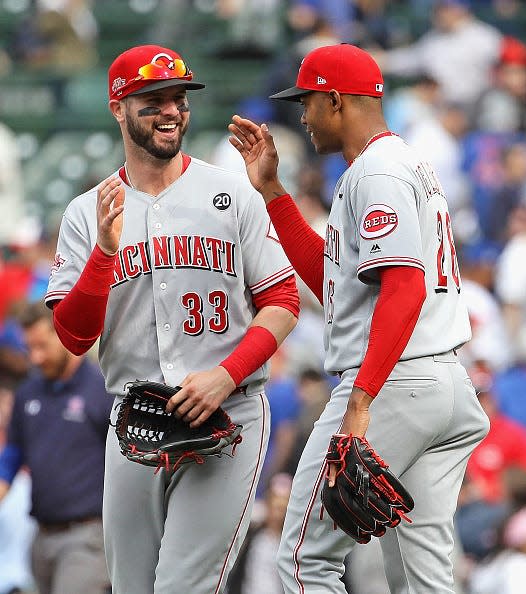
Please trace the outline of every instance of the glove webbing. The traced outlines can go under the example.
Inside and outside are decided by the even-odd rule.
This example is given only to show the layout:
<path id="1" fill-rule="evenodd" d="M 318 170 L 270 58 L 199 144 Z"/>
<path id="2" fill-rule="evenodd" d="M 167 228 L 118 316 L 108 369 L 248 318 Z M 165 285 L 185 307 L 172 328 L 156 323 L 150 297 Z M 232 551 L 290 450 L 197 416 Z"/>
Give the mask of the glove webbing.
<path id="1" fill-rule="evenodd" d="M 192 460 L 198 464 L 203 464 L 205 460 L 203 457 L 195 452 L 189 451 L 182 453 L 172 466 L 168 452 L 162 452 L 160 456 L 160 460 L 154 472 L 154 475 L 158 473 L 160 469 L 165 468 L 166 471 L 171 471 L 175 472 L 182 463 L 187 458 Z"/>
<path id="2" fill-rule="evenodd" d="M 337 442 L 336 446 L 338 457 L 330 460 L 327 464 L 326 476 L 328 479 L 330 463 L 339 463 L 340 467 L 337 472 L 335 479 L 346 469 L 346 457 L 347 453 L 353 444 L 351 433 L 350 435 L 342 435 Z M 357 487 L 357 493 L 362 495 L 362 503 L 365 508 L 369 505 L 369 493 L 371 476 L 369 472 L 365 470 L 365 463 L 360 467 L 356 466 L 355 480 Z M 373 477 L 377 489 L 383 492 L 393 503 L 398 502 L 403 502 L 403 498 L 396 491 L 384 476 L 381 475 Z M 377 463 L 383 468 L 388 468 L 388 466 L 375 450 L 366 445 L 366 450 Z M 413 521 L 400 509 L 394 507 L 393 512 L 397 514 L 401 519 L 405 519 L 409 524 Z M 322 503 L 320 511 L 320 520 L 323 520 L 324 508 Z M 337 528 L 337 523 L 333 522 L 335 531 Z M 361 458 L 359 450 L 356 455 Z"/>
<path id="3" fill-rule="evenodd" d="M 165 468 L 166 470 L 175 472 L 185 459 L 190 459 L 198 464 L 202 464 L 206 461 L 203 456 L 194 451 L 184 451 L 172 465 L 170 459 L 170 455 L 166 452 L 162 452 L 160 455 L 160 461 L 154 473 L 156 475 L 161 468 Z M 232 443 L 232 453 L 230 454 L 223 452 L 220 454 L 233 457 L 237 446 L 243 439 L 241 435 L 238 435 Z M 213 438 L 219 439 L 222 437 L 227 437 L 231 432 L 227 430 L 219 430 L 215 427 L 215 431 L 212 435 Z M 232 428 L 234 428 L 236 424 L 232 423 Z"/>
<path id="4" fill-rule="evenodd" d="M 396 491 L 383 474 L 379 476 L 374 476 L 373 479 L 378 490 L 382 491 L 386 496 L 390 498 L 393 503 L 399 502 L 403 503 L 403 499 L 400 494 Z M 383 459 L 379 456 L 377 452 L 369 446 L 366 446 L 366 450 L 377 463 L 383 468 L 388 468 L 388 466 Z M 395 508 L 392 510 L 401 518 L 405 519 L 408 523 L 412 523 L 412 521 L 402 510 Z M 364 505 L 368 500 L 364 499 Z"/>

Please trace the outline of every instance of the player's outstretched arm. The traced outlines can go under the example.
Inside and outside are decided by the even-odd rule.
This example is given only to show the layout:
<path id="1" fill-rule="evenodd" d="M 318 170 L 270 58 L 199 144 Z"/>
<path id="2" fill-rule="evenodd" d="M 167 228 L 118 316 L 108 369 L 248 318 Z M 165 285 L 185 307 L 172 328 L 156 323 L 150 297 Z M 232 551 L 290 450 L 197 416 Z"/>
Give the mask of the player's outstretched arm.
<path id="1" fill-rule="evenodd" d="M 272 200 L 287 193 L 279 180 L 277 170 L 279 158 L 271 135 L 266 124 L 258 125 L 248 119 L 234 115 L 228 128 L 232 135 L 229 139 L 230 143 L 235 147 L 244 159 L 249 179 L 253 186 L 263 197 L 267 204 Z"/>

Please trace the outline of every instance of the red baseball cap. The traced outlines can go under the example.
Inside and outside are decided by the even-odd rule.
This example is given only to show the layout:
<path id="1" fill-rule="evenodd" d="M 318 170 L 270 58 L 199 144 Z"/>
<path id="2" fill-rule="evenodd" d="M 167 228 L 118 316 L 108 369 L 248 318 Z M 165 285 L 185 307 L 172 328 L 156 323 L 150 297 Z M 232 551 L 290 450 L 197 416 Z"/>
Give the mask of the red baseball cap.
<path id="1" fill-rule="evenodd" d="M 143 45 L 131 48 L 119 55 L 110 66 L 108 74 L 109 98 L 119 100 L 129 95 L 135 95 L 160 89 L 175 85 L 182 85 L 188 89 L 200 89 L 206 86 L 193 80 L 193 74 L 179 54 L 170 49 L 155 45 Z"/>
<path id="2" fill-rule="evenodd" d="M 314 91 L 328 92 L 334 89 L 343 94 L 362 95 L 377 97 L 382 97 L 384 82 L 380 68 L 370 54 L 353 45 L 343 43 L 337 45 L 325 46 L 314 49 L 305 56 L 300 66 L 295 86 L 270 96 L 271 99 L 279 99 L 291 101 L 299 101 L 300 97 Z"/>
<path id="3" fill-rule="evenodd" d="M 526 65 L 526 45 L 516 38 L 511 36 L 507 36 L 502 39 L 500 51 L 500 64 L 509 64 Z"/>

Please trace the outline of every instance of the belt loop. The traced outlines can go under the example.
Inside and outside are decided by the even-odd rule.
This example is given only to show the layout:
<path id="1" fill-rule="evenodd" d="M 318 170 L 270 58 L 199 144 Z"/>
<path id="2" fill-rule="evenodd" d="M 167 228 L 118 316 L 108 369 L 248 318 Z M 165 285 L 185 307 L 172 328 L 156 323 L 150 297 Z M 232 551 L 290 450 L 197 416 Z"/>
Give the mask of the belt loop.
<path id="1" fill-rule="evenodd" d="M 258 394 L 264 391 L 265 380 L 257 380 L 246 385 L 238 387 L 238 390 L 246 396 L 249 396 L 253 394 Z M 237 392 L 234 390 L 233 394 Z"/>

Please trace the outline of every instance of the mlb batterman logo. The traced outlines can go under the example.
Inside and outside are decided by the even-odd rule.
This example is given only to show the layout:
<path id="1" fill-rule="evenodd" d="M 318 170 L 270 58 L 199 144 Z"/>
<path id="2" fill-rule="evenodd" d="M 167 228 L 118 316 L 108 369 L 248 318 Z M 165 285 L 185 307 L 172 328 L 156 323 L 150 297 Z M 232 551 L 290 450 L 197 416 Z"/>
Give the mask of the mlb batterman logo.
<path id="1" fill-rule="evenodd" d="M 382 204 L 373 204 L 367 208 L 363 216 L 360 228 L 360 234 L 365 239 L 375 239 L 385 236 L 394 231 L 398 224 L 398 217 L 395 211 L 389 206 Z"/>

